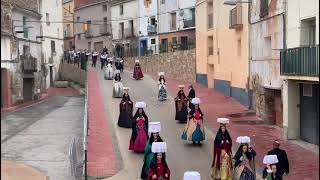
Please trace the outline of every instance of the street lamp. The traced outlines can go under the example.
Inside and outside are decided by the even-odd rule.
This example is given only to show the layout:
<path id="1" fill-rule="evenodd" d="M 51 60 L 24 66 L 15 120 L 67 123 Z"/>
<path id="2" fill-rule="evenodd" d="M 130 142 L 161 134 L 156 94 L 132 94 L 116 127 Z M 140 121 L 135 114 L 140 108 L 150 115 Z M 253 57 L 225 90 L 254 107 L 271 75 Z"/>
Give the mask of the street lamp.
<path id="1" fill-rule="evenodd" d="M 232 0 L 231 0 L 225 0 L 223 4 L 228 5 L 236 5 L 238 3 L 251 3 L 251 0 L 247 1 Z"/>

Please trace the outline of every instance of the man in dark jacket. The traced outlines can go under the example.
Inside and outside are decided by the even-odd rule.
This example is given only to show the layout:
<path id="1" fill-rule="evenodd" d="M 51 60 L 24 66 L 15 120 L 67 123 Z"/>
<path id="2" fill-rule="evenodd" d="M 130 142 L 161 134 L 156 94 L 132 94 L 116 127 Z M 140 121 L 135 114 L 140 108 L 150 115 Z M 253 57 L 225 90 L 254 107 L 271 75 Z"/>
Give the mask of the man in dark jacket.
<path id="1" fill-rule="evenodd" d="M 189 108 L 192 109 L 193 109 L 193 104 L 191 102 L 192 99 L 195 98 L 195 92 L 192 85 L 190 83 L 189 88 L 189 92 L 188 96 L 189 102 Z"/>
<path id="2" fill-rule="evenodd" d="M 289 164 L 287 156 L 286 151 L 279 148 L 280 144 L 278 140 L 275 140 L 273 144 L 273 150 L 269 151 L 268 154 L 269 155 L 277 155 L 277 156 L 279 163 L 277 165 L 277 169 L 279 173 L 281 176 L 284 175 L 289 174 Z"/>

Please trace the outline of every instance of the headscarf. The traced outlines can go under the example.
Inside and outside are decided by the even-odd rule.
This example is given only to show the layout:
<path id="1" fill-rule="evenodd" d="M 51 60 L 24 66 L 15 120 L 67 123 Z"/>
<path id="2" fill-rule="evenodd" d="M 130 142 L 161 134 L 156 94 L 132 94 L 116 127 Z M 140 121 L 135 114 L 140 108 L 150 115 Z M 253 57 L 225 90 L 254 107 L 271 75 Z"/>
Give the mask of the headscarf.
<path id="1" fill-rule="evenodd" d="M 220 162 L 221 150 L 224 149 L 228 155 L 231 155 L 231 147 L 230 150 L 227 146 L 227 143 L 224 141 L 228 140 L 230 144 L 230 148 L 232 145 L 232 140 L 227 130 L 227 128 L 223 134 L 220 126 L 215 138 L 214 143 L 214 149 L 213 166 L 215 162 L 216 159 L 217 161 L 217 168 L 220 169 Z M 224 140 L 223 144 L 221 144 L 221 141 Z"/>

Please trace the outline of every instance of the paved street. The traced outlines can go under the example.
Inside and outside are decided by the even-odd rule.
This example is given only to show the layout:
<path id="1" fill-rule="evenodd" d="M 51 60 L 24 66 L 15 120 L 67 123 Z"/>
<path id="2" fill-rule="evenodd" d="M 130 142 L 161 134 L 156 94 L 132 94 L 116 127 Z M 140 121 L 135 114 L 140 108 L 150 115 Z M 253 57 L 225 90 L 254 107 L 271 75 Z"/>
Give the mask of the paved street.
<path id="1" fill-rule="evenodd" d="M 18 110 L 14 112 L 1 116 L 1 160 L 8 160 L 13 161 L 34 167 L 43 173 L 50 179 L 57 180 L 71 180 L 70 163 L 68 154 L 71 139 L 75 137 L 78 145 L 82 145 L 83 135 L 83 124 L 84 98 L 79 96 L 72 97 L 60 96 L 54 96 L 32 106 Z M 79 154 L 81 148 L 83 147 L 78 146 L 77 148 Z M 19 168 L 17 168 L 15 172 L 19 174 Z M 82 156 L 78 154 L 79 161 Z"/>

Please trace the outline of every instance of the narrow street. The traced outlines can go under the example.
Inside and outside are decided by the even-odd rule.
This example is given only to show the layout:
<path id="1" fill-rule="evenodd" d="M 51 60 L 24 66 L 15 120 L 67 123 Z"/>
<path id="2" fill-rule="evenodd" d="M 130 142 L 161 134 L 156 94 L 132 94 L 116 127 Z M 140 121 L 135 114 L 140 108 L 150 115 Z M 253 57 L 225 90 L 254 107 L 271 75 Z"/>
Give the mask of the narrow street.
<path id="1" fill-rule="evenodd" d="M 44 101 L 29 107 L 1 116 L 1 160 L 13 161 L 34 167 L 45 175 L 51 179 L 68 180 L 72 179 L 70 171 L 69 149 L 72 138 L 76 138 L 76 144 L 82 146 L 83 134 L 84 97 L 76 96 L 72 97 L 62 96 L 55 96 L 44 100 Z M 82 147 L 78 146 L 78 157 L 80 162 L 82 157 L 81 152 Z M 16 170 L 23 174 L 23 169 Z"/>
<path id="2" fill-rule="evenodd" d="M 141 80 L 137 81 L 132 79 L 132 74 L 125 71 L 122 75 L 123 81 L 123 85 L 131 88 L 129 93 L 133 102 L 140 101 L 145 101 L 147 104 L 146 113 L 149 118 L 149 122 L 156 121 L 160 121 L 162 128 L 160 135 L 167 144 L 168 148 L 167 157 L 167 163 L 172 172 L 171 177 L 173 179 L 181 179 L 184 172 L 190 170 L 199 171 L 203 179 L 210 179 L 210 168 L 212 160 L 213 135 L 211 131 L 206 130 L 206 139 L 204 143 L 201 147 L 195 146 L 188 144 L 181 140 L 181 134 L 185 124 L 179 124 L 174 120 L 175 112 L 173 99 L 174 95 L 169 93 L 168 100 L 163 102 L 158 101 L 157 96 L 157 86 L 155 81 L 147 75 Z M 139 179 L 143 162 L 143 154 L 138 154 L 128 150 L 131 133 L 131 129 L 119 128 L 117 124 L 119 113 L 119 104 L 121 99 L 112 98 L 112 81 L 104 80 L 103 71 L 97 68 L 96 72 L 97 72 L 100 85 L 102 89 L 105 106 L 109 121 L 109 127 L 114 128 L 113 132 L 116 135 L 114 141 L 119 142 L 114 146 L 119 146 L 121 157 L 118 155 L 118 161 L 124 160 L 121 164 L 121 171 L 110 179 L 118 180 Z M 135 114 L 136 109 L 134 109 Z"/>

